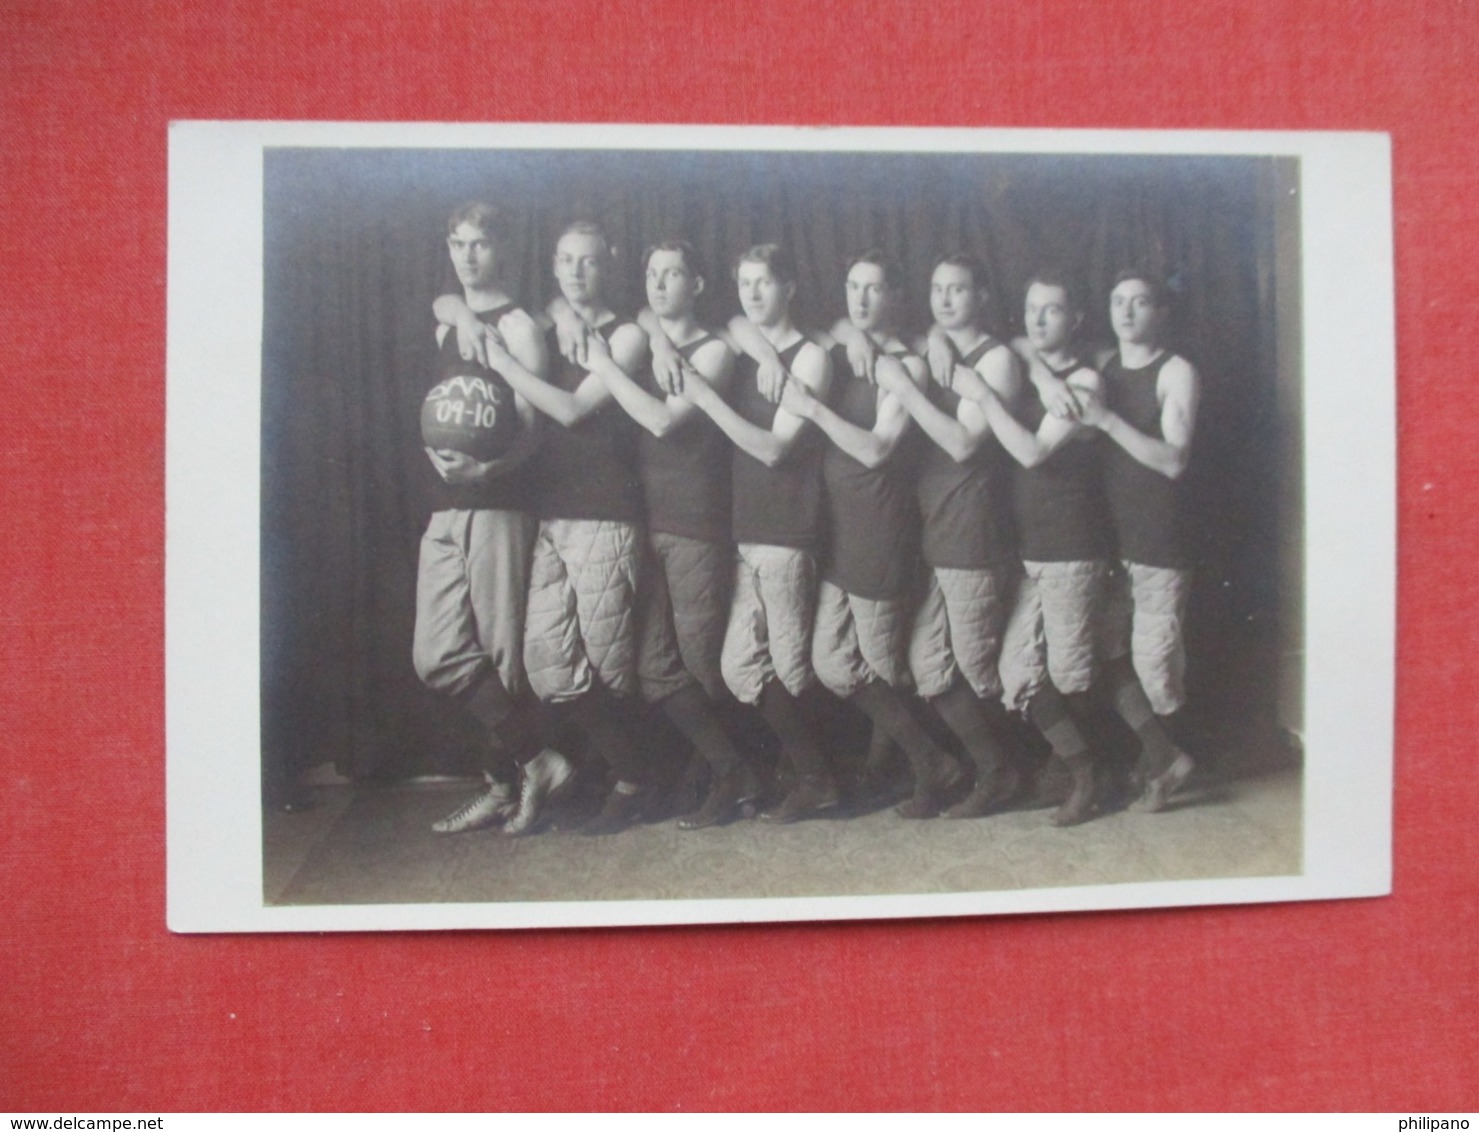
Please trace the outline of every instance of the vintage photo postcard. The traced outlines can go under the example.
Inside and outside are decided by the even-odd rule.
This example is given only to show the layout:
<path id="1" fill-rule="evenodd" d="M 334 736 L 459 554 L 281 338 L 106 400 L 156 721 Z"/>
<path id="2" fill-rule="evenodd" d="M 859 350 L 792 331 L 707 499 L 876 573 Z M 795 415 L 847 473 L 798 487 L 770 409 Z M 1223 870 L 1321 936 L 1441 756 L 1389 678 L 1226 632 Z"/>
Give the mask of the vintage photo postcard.
<path id="1" fill-rule="evenodd" d="M 583 926 L 958 915 L 1378 896 L 1390 890 L 1395 564 L 1395 401 L 1390 140 L 1376 134 L 184 122 L 170 130 L 167 387 L 167 919 L 180 932 Z"/>

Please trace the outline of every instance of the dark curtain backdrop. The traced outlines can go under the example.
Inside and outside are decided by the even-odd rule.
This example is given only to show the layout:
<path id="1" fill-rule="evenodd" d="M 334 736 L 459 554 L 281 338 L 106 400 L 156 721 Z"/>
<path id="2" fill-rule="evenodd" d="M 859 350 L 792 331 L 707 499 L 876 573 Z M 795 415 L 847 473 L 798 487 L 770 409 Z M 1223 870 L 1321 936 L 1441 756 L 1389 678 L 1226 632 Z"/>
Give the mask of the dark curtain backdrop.
<path id="1" fill-rule="evenodd" d="M 553 296 L 550 259 L 556 234 L 572 218 L 598 218 L 618 246 L 619 303 L 630 311 L 642 301 L 640 251 L 654 239 L 683 235 L 707 258 L 709 282 L 702 314 L 724 320 L 737 310 L 730 274 L 734 255 L 756 241 L 779 240 L 792 245 L 801 267 L 796 312 L 802 324 L 827 324 L 844 313 L 842 274 L 848 255 L 876 243 L 899 258 L 909 278 L 912 330 L 928 324 L 927 283 L 931 261 L 952 249 L 969 249 L 988 264 L 995 332 L 1019 334 L 1022 288 L 1033 267 L 1048 260 L 1075 267 L 1090 289 L 1087 337 L 1108 343 L 1107 293 L 1120 267 L 1141 264 L 1165 273 L 1177 294 L 1176 346 L 1200 367 L 1206 387 L 1188 488 L 1196 517 L 1199 570 L 1189 625 L 1191 716 L 1209 730 L 1272 716 L 1279 614 L 1276 553 L 1281 516 L 1300 488 L 1277 459 L 1282 431 L 1300 427 L 1276 412 L 1273 200 L 1275 159 L 1214 157 L 639 152 L 272 150 L 265 161 L 262 586 L 264 756 L 269 770 L 289 770 L 329 759 L 355 775 L 399 775 L 461 768 L 468 738 L 418 683 L 409 661 L 420 516 L 414 486 L 421 453 L 415 423 L 433 352 L 432 298 L 454 286 L 444 243 L 446 213 L 467 198 L 490 198 L 510 211 L 514 235 L 504 275 L 513 293 L 532 308 Z"/>

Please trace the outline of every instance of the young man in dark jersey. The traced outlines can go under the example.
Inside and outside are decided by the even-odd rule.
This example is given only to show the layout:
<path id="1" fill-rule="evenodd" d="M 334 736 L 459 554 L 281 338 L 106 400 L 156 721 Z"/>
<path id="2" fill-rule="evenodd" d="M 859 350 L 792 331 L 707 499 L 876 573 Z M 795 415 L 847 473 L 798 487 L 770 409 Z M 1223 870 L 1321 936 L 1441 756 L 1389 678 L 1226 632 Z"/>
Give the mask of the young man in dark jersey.
<path id="1" fill-rule="evenodd" d="M 1072 788 L 1052 818 L 1060 826 L 1079 824 L 1094 813 L 1095 783 L 1091 751 L 1079 721 L 1096 677 L 1096 634 L 1111 551 L 1094 430 L 1069 416 L 1052 415 L 1036 397 L 1023 397 L 1014 416 L 990 387 L 970 373 L 958 369 L 953 384 L 958 393 L 982 405 L 995 436 L 1017 463 L 1013 483 L 1014 512 L 1024 573 L 1006 629 L 1000 665 L 1007 707 L 1027 714 L 1069 772 Z M 1025 296 L 1025 336 L 1012 344 L 1036 381 L 1044 374 L 1061 383 L 1073 399 L 1102 394 L 1101 375 L 1082 362 L 1072 340 L 1084 314 L 1076 290 L 1065 275 L 1041 271 L 1030 279 Z"/>
<path id="2" fill-rule="evenodd" d="M 936 327 L 923 347 L 935 353 L 938 371 L 928 393 L 886 366 L 877 368 L 878 385 L 895 396 L 927 437 L 915 482 L 922 523 L 922 554 L 927 570 L 925 594 L 911 631 L 909 658 L 916 688 L 960 740 L 976 767 L 975 784 L 970 794 L 944 812 L 950 818 L 980 817 L 1002 808 L 1018 790 L 1019 778 L 1009 763 L 998 664 L 1004 622 L 1017 567 L 1011 524 L 1008 459 L 980 405 L 962 398 L 949 387 L 957 368 L 978 375 L 1006 404 L 1015 404 L 1022 384 L 1012 352 L 981 329 L 986 297 L 984 267 L 973 257 L 957 253 L 939 260 L 932 273 L 930 299 Z"/>
<path id="3" fill-rule="evenodd" d="M 524 689 L 523 626 L 534 521 L 529 515 L 529 483 L 521 468 L 536 448 L 536 419 L 531 405 L 512 390 L 496 370 L 481 376 L 519 416 L 523 426 L 512 448 L 498 460 L 481 462 L 457 451 L 427 449 L 426 499 L 431 513 L 420 546 L 413 656 L 417 673 L 428 687 L 451 695 L 481 724 L 486 739 L 485 788 L 432 827 L 436 833 L 456 833 L 487 827 L 515 816 L 518 767 L 535 759 L 538 745 L 517 699 Z M 517 306 L 499 282 L 498 266 L 506 235 L 497 208 L 485 202 L 470 202 L 449 216 L 447 243 L 470 326 L 499 335 L 525 370 L 543 374 L 548 363 L 543 338 L 532 318 Z M 437 382 L 468 369 L 459 356 L 457 336 L 439 325 Z"/>
<path id="4" fill-rule="evenodd" d="M 904 750 L 914 774 L 914 794 L 895 809 L 906 819 L 937 815 L 965 773 L 916 721 L 902 690 L 911 683 L 906 655 L 913 612 L 912 596 L 918 547 L 918 510 L 901 446 L 913 422 L 895 394 L 852 373 L 844 347 L 832 347 L 834 385 L 826 404 L 796 382 L 786 382 L 780 404 L 787 411 L 816 425 L 830 442 L 822 457 L 827 538 L 811 656 L 819 680 L 834 694 L 857 705 L 874 725 L 868 766 L 880 766 L 895 743 Z M 908 382 L 921 389 L 929 382 L 924 363 L 899 340 L 894 323 L 902 287 L 902 272 L 879 250 L 869 250 L 849 263 L 845 284 L 850 327 L 869 338 L 879 353 L 873 368 L 887 383 Z"/>
<path id="5" fill-rule="evenodd" d="M 638 675 L 644 698 L 658 706 L 710 767 L 711 787 L 701 807 L 677 821 L 680 829 L 693 830 L 725 823 L 760 792 L 757 777 L 722 726 L 714 705 L 726 693 L 721 665 L 735 555 L 731 540 L 730 441 L 710 418 L 682 395 L 682 368 L 690 369 L 721 397 L 732 383 L 735 355 L 725 342 L 699 324 L 694 306 L 705 285 L 693 247 L 685 241 L 668 241 L 651 246 L 644 255 L 648 310 L 641 314 L 654 342 L 671 349 L 679 370 L 669 372 L 666 388 L 647 366 L 630 376 L 610 365 L 597 370 L 616 400 L 638 426 L 638 463 L 646 499 L 647 549 L 638 590 Z M 600 349 L 587 332 L 575 350 Z"/>
<path id="6" fill-rule="evenodd" d="M 1134 807 L 1153 812 L 1163 809 L 1193 770 L 1192 760 L 1172 740 L 1168 718 L 1184 704 L 1184 614 L 1192 576 L 1184 533 L 1180 482 L 1190 459 L 1200 395 L 1200 377 L 1189 361 L 1166 347 L 1170 298 L 1163 282 L 1149 273 L 1133 268 L 1117 275 L 1110 297 L 1110 318 L 1119 346 L 1102 364 L 1104 394 L 1080 394 L 1081 420 L 1108 437 L 1103 476 L 1118 553 L 1124 569 L 1119 602 L 1112 601 L 1106 679 L 1116 709 L 1136 733 L 1142 745 L 1141 769 L 1146 785 Z"/>
<path id="7" fill-rule="evenodd" d="M 597 225 L 582 222 L 568 226 L 557 242 L 553 270 L 566 302 L 592 330 L 585 367 L 559 356 L 552 328 L 545 339 L 553 361 L 547 380 L 514 364 L 497 335 L 484 336 L 491 364 L 505 366 L 508 382 L 549 420 L 533 465 L 533 506 L 539 521 L 530 573 L 524 651 L 530 685 L 543 703 L 550 725 L 574 725 L 617 778 L 602 809 L 582 830 L 593 835 L 615 833 L 642 817 L 653 787 L 631 731 L 629 699 L 636 691 L 634 622 L 642 496 L 631 423 L 615 402 L 602 372 L 635 373 L 646 361 L 646 337 L 636 323 L 619 319 L 605 303 L 603 283 L 613 267 L 610 241 Z M 522 833 L 532 825 L 539 802 L 567 782 L 572 770 L 564 760 L 525 785 L 532 799 L 504 829 Z"/>
<path id="8" fill-rule="evenodd" d="M 732 405 L 691 368 L 683 371 L 683 395 L 708 416 L 732 442 L 732 536 L 736 544 L 735 583 L 721 661 L 725 681 L 738 700 L 756 706 L 781 743 L 782 754 L 796 774 L 795 784 L 780 804 L 761 814 L 762 819 L 784 824 L 809 817 L 838 804 L 837 787 L 827 761 L 796 700 L 814 679 L 809 660 L 815 601 L 816 564 L 821 510 L 821 440 L 805 421 L 766 397 L 781 397 L 780 383 L 761 389 L 761 366 L 747 356 L 736 367 Z M 816 398 L 826 398 L 831 365 L 824 350 L 794 327 L 790 314 L 797 272 L 789 253 L 778 245 L 764 244 L 750 248 L 738 261 L 736 279 L 745 320 L 776 351 L 789 375 Z"/>

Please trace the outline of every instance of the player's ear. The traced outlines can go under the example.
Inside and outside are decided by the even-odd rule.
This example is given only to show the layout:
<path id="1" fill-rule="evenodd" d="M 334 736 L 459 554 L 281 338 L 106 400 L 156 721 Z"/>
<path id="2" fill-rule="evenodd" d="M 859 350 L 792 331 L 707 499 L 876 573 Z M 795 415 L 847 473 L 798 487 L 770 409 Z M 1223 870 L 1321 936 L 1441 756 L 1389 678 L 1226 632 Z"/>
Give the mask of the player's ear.
<path id="1" fill-rule="evenodd" d="M 694 294 L 696 296 L 702 293 L 705 287 L 705 280 L 703 276 L 699 275 L 694 275 Z"/>
<path id="2" fill-rule="evenodd" d="M 784 291 L 788 303 L 793 300 L 796 290 L 796 282 L 790 281 L 785 284 Z"/>

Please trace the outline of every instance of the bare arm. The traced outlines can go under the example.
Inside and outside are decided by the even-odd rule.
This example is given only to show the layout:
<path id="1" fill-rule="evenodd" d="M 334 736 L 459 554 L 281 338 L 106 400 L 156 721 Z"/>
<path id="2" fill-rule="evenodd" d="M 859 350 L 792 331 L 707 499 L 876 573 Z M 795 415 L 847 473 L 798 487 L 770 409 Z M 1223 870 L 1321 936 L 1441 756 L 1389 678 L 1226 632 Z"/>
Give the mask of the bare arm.
<path id="1" fill-rule="evenodd" d="M 650 395 L 620 367 L 615 365 L 604 343 L 597 336 L 591 340 L 589 348 L 593 372 L 604 381 L 615 399 L 636 422 L 654 436 L 662 438 L 677 430 L 698 411 L 692 402 L 679 395 L 669 394 L 662 398 Z M 721 342 L 713 341 L 699 349 L 693 360 L 692 368 L 714 388 L 721 390 L 727 386 L 732 374 L 734 356 Z"/>
<path id="2" fill-rule="evenodd" d="M 433 313 L 440 325 L 454 330 L 458 337 L 459 354 L 466 360 L 476 360 L 485 367 L 491 368 L 485 340 L 491 328 L 472 311 L 462 296 L 449 293 L 439 296 L 433 303 Z M 438 334 L 439 343 L 445 334 Z"/>
<path id="3" fill-rule="evenodd" d="M 978 377 L 973 380 L 957 379 L 957 392 L 981 405 L 997 438 L 1018 463 L 1028 468 L 1038 467 L 1073 436 L 1088 432 L 1088 427 L 1075 420 L 1050 414 L 1045 415 L 1036 433 L 1030 431 L 1012 415 L 996 394 Z M 1066 385 L 1070 390 L 1087 396 L 1101 394 L 1102 384 L 1098 374 L 1086 368 L 1069 375 Z"/>
<path id="4" fill-rule="evenodd" d="M 759 368 L 757 378 L 761 395 L 773 403 L 778 403 L 787 373 L 779 358 L 779 353 L 759 329 L 748 319 L 741 315 L 733 317 L 727 327 L 729 339 L 737 352 L 743 353 L 756 362 Z"/>
<path id="5" fill-rule="evenodd" d="M 857 377 L 871 383 L 875 382 L 875 368 L 880 352 L 876 344 L 868 334 L 860 330 L 845 318 L 836 322 L 831 331 L 831 336 L 845 347 L 850 365 Z"/>
<path id="6" fill-rule="evenodd" d="M 1106 406 L 1101 396 L 1085 397 L 1082 420 L 1105 432 L 1108 437 L 1142 465 L 1172 480 L 1180 478 L 1189 462 L 1200 393 L 1200 380 L 1197 371 L 1184 359 L 1177 357 L 1166 363 L 1159 375 L 1158 390 L 1161 406 L 1160 424 L 1164 439 L 1157 439 L 1140 432 Z"/>
<path id="7" fill-rule="evenodd" d="M 1044 363 L 1027 338 L 1019 337 L 1011 342 L 1012 350 L 1027 369 L 1027 375 L 1046 412 L 1056 417 L 1074 420 L 1079 420 L 1080 406 L 1066 379 L 1060 378 Z"/>
<path id="8" fill-rule="evenodd" d="M 797 383 L 787 383 L 781 402 L 782 408 L 817 425 L 833 444 L 867 468 L 877 468 L 890 458 L 911 422 L 911 417 L 894 394 L 881 389 L 875 394 L 878 398 L 875 426 L 869 431 L 847 421 Z M 878 368 L 894 368 L 901 372 L 902 378 L 920 385 L 926 379 L 923 361 L 912 357 L 901 363 L 898 359 L 884 355 L 878 358 Z"/>
<path id="9" fill-rule="evenodd" d="M 782 407 L 777 407 L 771 429 L 762 429 L 746 420 L 736 411 L 706 382 L 691 375 L 686 385 L 688 397 L 716 423 L 735 445 L 768 467 L 779 466 L 790 454 L 807 422 Z M 814 344 L 808 344 L 799 353 L 795 362 L 795 378 L 813 397 L 824 398 L 830 381 L 830 363 L 826 353 Z"/>
<path id="10" fill-rule="evenodd" d="M 496 339 L 489 339 L 491 363 L 518 393 L 527 399 L 535 409 L 566 427 L 575 426 L 606 404 L 612 397 L 605 383 L 596 375 L 588 373 L 573 393 L 560 389 L 529 370 Z M 640 357 L 642 335 L 633 328 L 623 328 L 614 336 L 629 343 L 625 348 Z M 624 355 L 624 347 L 613 341 L 611 352 L 620 365 Z M 530 322 L 531 333 L 538 337 L 537 328 Z M 633 336 L 638 340 L 634 347 L 630 345 Z M 539 351 L 544 352 L 541 338 Z"/>
<path id="11" fill-rule="evenodd" d="M 963 397 L 953 416 L 932 403 L 922 390 L 910 384 L 906 385 L 880 374 L 880 385 L 897 394 L 905 408 L 926 434 L 957 463 L 971 458 L 992 430 L 982 405 Z M 1011 353 L 1002 346 L 987 352 L 976 364 L 976 372 L 996 396 L 1010 402 L 1014 402 L 1020 385 Z"/>

